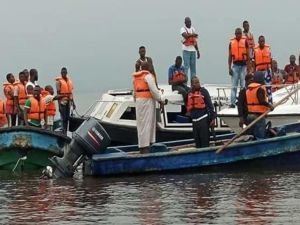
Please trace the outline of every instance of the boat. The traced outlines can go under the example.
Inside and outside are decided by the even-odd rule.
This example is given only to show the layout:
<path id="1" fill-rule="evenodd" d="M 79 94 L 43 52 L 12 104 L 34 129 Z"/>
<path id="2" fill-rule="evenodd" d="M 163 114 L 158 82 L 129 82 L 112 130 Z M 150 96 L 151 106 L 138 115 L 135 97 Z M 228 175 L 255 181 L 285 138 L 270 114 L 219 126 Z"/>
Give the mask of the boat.
<path id="1" fill-rule="evenodd" d="M 45 166 L 49 164 L 49 157 L 56 156 L 62 156 L 64 152 L 64 148 L 71 142 L 71 138 L 61 134 L 43 129 L 33 127 L 23 126 L 15 126 L 17 127 L 3 128 L 0 129 L 0 170 L 21 171 L 27 171 L 44 168 Z"/>
<path id="2" fill-rule="evenodd" d="M 275 127 L 298 122 L 300 117 L 300 110 L 299 103 L 300 105 L 299 96 L 299 90 L 292 94 L 289 99 L 282 104 L 276 107 L 272 112 L 268 113 L 267 120 L 271 121 L 273 127 L 274 125 Z M 224 108 L 217 112 L 219 118 L 227 125 L 236 133 L 240 132 L 239 122 L 238 124 L 239 119 L 238 114 L 237 107 L 235 108 Z M 273 101 L 275 103 L 279 101 L 290 93 L 294 91 L 300 87 L 300 81 L 298 84 L 286 85 L 282 88 L 272 93 Z"/>
<path id="3" fill-rule="evenodd" d="M 70 131 L 75 131 L 82 122 L 87 118 L 91 116 L 99 120 L 101 124 L 110 136 L 112 142 L 116 144 L 137 144 L 136 116 L 134 99 L 132 90 L 128 89 L 123 89 L 119 90 L 110 90 L 103 94 L 100 100 L 97 100 L 82 117 L 71 117 L 70 122 Z M 164 106 L 162 110 L 157 109 L 157 133 L 156 138 L 158 142 L 192 138 L 192 124 L 189 118 L 185 116 L 184 104 L 182 96 L 176 91 L 172 91 L 170 85 L 161 85 L 160 87 L 163 91 L 164 97 L 168 99 L 168 104 Z M 203 84 L 203 85 L 210 93 L 216 112 L 228 105 L 230 93 L 230 86 L 210 84 Z M 215 129 L 216 134 L 219 134 L 231 132 L 231 129 L 221 120 L 218 117 L 215 122 Z"/>
<path id="4" fill-rule="evenodd" d="M 145 154 L 140 154 L 134 149 L 131 151 L 125 151 L 121 148 L 108 148 L 102 153 L 94 154 L 88 159 L 84 161 L 83 172 L 85 176 L 110 176 L 131 175 L 138 174 L 157 173 L 195 169 L 199 170 L 225 168 L 231 167 L 241 169 L 242 167 L 251 168 L 267 167 L 274 168 L 274 167 L 281 168 L 300 169 L 300 134 L 298 131 L 300 127 L 299 123 L 284 126 L 280 128 L 282 136 L 278 136 L 259 140 L 253 140 L 245 142 L 237 142 L 233 143 L 218 154 L 216 152 L 221 146 L 215 146 L 204 148 L 187 147 L 186 145 L 169 147 L 165 145 L 157 145 L 151 148 L 151 153 Z M 247 137 L 247 141 L 250 136 L 244 136 L 240 141 Z"/>

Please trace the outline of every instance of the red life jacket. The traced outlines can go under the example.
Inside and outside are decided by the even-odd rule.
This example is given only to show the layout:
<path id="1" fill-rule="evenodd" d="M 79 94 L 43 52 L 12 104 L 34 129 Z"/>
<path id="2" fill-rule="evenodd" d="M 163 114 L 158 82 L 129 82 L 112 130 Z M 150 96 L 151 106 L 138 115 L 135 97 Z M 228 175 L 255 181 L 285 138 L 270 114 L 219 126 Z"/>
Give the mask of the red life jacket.
<path id="1" fill-rule="evenodd" d="M 183 82 L 187 79 L 186 78 L 185 74 L 181 71 L 175 70 L 173 74 L 172 75 L 172 81 L 175 82 Z"/>
<path id="2" fill-rule="evenodd" d="M 195 46 L 197 43 L 197 38 L 195 37 L 187 37 L 189 38 L 185 38 L 183 41 L 183 44 L 186 46 Z M 189 34 L 188 30 L 185 28 L 187 34 Z M 193 34 L 193 33 L 194 32 L 190 33 Z"/>
<path id="3" fill-rule="evenodd" d="M 187 102 L 187 111 L 189 112 L 193 109 L 202 109 L 206 108 L 206 103 L 205 105 L 204 97 L 199 90 L 194 92 L 190 92 L 188 95 Z"/>

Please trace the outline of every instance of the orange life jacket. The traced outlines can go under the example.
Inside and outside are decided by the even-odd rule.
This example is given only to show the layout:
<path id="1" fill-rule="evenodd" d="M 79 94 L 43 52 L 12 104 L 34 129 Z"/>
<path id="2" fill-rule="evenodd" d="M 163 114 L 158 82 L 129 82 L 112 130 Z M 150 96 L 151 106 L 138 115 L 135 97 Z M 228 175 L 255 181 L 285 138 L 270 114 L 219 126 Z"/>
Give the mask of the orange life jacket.
<path id="1" fill-rule="evenodd" d="M 297 65 L 293 66 L 290 65 L 288 71 L 285 71 L 289 74 L 287 74 L 287 78 L 285 82 L 287 84 L 289 84 L 298 83 L 299 79 L 298 65 L 297 67 Z"/>
<path id="2" fill-rule="evenodd" d="M 0 127 L 3 127 L 6 123 L 7 122 L 5 108 L 5 100 L 4 102 L 1 98 L 0 101 Z"/>
<path id="3" fill-rule="evenodd" d="M 24 84 L 19 81 L 18 81 L 14 84 L 17 86 L 18 90 L 18 97 L 19 105 L 23 105 L 21 106 L 25 105 L 25 104 L 27 97 L 26 89 L 25 84 Z"/>
<path id="4" fill-rule="evenodd" d="M 248 32 L 246 35 L 244 32 L 244 37 L 245 37 L 248 45 L 248 49 L 249 48 L 253 49 L 255 46 L 254 38 L 252 33 Z"/>
<path id="5" fill-rule="evenodd" d="M 204 97 L 199 90 L 194 92 L 190 92 L 188 95 L 187 102 L 187 111 L 189 112 L 193 109 L 204 109 L 206 106 L 204 99 Z"/>
<path id="6" fill-rule="evenodd" d="M 247 55 L 246 40 L 245 38 L 241 38 L 238 42 L 236 38 L 232 38 L 230 43 L 232 59 L 233 59 L 233 62 L 240 61 L 246 61 L 247 59 Z"/>
<path id="7" fill-rule="evenodd" d="M 28 113 L 28 119 L 40 120 L 44 119 L 45 106 L 45 102 L 43 98 L 42 99 L 41 97 L 39 102 L 36 98 L 35 99 L 32 95 L 29 99 L 31 103 L 31 106 Z"/>
<path id="8" fill-rule="evenodd" d="M 197 38 L 195 37 L 187 37 L 189 38 L 184 38 L 183 43 L 185 46 L 195 46 L 197 42 Z M 188 30 L 185 28 L 187 34 L 189 34 Z M 193 34 L 193 33 L 194 32 L 190 33 Z"/>
<path id="9" fill-rule="evenodd" d="M 14 84 L 8 83 L 10 82 L 6 82 L 2 85 L 4 85 L 4 94 L 6 98 L 6 105 L 9 106 L 13 106 L 14 104 L 14 100 L 13 102 L 14 97 L 13 96 L 14 88 Z"/>
<path id="10" fill-rule="evenodd" d="M 275 85 L 273 86 L 272 87 L 272 92 L 273 92 L 281 88 L 282 87 L 276 86 L 279 85 L 283 84 L 283 79 L 279 76 L 274 75 L 272 78 L 272 85 Z"/>
<path id="11" fill-rule="evenodd" d="M 135 95 L 138 98 L 152 98 L 152 95 L 149 88 L 147 83 L 145 80 L 145 76 L 150 73 L 148 72 L 150 71 L 143 70 L 133 73 L 133 84 Z"/>
<path id="12" fill-rule="evenodd" d="M 265 91 L 265 97 L 266 103 L 268 100 L 267 93 L 265 88 L 262 84 L 256 83 L 251 83 L 248 87 L 246 91 L 246 95 L 248 110 L 249 113 L 263 113 L 267 111 L 268 109 L 268 107 L 259 103 L 257 96 L 257 92 L 259 88 L 263 88 Z"/>
<path id="13" fill-rule="evenodd" d="M 255 62 L 256 70 L 266 70 L 270 68 L 271 66 L 271 53 L 270 46 L 266 44 L 262 50 L 259 46 L 256 46 L 254 50 L 255 54 Z"/>
<path id="14" fill-rule="evenodd" d="M 57 77 L 56 80 L 60 82 L 60 90 L 59 94 L 64 96 L 64 97 L 60 99 L 63 100 L 69 100 L 73 99 L 73 94 L 72 96 L 73 89 L 73 85 L 72 81 L 69 76 L 67 80 L 67 81 L 60 76 L 61 77 Z"/>
<path id="15" fill-rule="evenodd" d="M 47 114 L 49 116 L 55 116 L 56 114 L 56 106 L 53 100 L 52 102 L 51 100 L 50 104 L 49 102 L 47 106 L 46 104 Z M 42 97 L 47 97 L 45 96 L 51 95 L 48 91 L 44 90 L 42 90 L 41 93 Z"/>
<path id="16" fill-rule="evenodd" d="M 183 82 L 187 79 L 186 78 L 185 74 L 181 71 L 175 70 L 173 74 L 172 75 L 172 81 L 175 82 Z"/>

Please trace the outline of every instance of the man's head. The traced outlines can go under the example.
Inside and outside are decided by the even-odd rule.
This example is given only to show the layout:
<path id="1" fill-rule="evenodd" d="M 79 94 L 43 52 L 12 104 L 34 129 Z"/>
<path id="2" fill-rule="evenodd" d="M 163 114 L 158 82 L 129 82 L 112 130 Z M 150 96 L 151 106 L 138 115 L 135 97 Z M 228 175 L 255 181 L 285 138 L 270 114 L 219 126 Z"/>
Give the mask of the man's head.
<path id="1" fill-rule="evenodd" d="M 176 67 L 180 67 L 182 64 L 182 57 L 181 56 L 177 56 L 175 60 L 175 65 Z"/>
<path id="2" fill-rule="evenodd" d="M 201 88 L 199 78 L 197 76 L 193 76 L 191 79 L 191 86 L 192 90 L 196 91 L 200 90 L 200 86 Z"/>
<path id="3" fill-rule="evenodd" d="M 34 83 L 34 82 L 38 80 L 38 71 L 35 69 L 30 69 L 29 73 L 30 75 L 30 81 Z"/>
<path id="4" fill-rule="evenodd" d="M 139 49 L 139 54 L 141 58 L 144 58 L 146 54 L 146 48 L 144 46 L 140 46 Z"/>
<path id="5" fill-rule="evenodd" d="M 34 98 L 38 99 L 39 100 L 40 99 L 41 89 L 37 84 L 33 89 L 33 94 Z"/>
<path id="6" fill-rule="evenodd" d="M 235 31 L 235 36 L 237 40 L 240 40 L 242 37 L 242 32 L 241 28 L 236 28 Z"/>
<path id="7" fill-rule="evenodd" d="M 261 36 L 259 36 L 258 40 L 259 46 L 260 48 L 264 48 L 265 44 L 265 38 L 262 34 Z"/>
<path id="8" fill-rule="evenodd" d="M 249 31 L 250 27 L 249 22 L 245 20 L 244 22 L 243 20 L 243 28 L 246 33 Z"/>
<path id="9" fill-rule="evenodd" d="M 145 61 L 141 62 L 141 68 L 142 70 L 146 70 L 149 71 L 149 63 Z"/>
<path id="10" fill-rule="evenodd" d="M 64 79 L 67 78 L 67 74 L 68 74 L 66 66 L 65 68 L 64 66 L 61 70 L 61 75 Z"/>
<path id="11" fill-rule="evenodd" d="M 291 65 L 295 65 L 296 63 L 296 59 L 295 55 L 291 55 L 289 59 L 290 59 L 290 63 Z"/>
<path id="12" fill-rule="evenodd" d="M 245 83 L 247 87 L 253 80 L 253 75 L 251 74 L 247 74 L 245 77 Z"/>
<path id="13" fill-rule="evenodd" d="M 19 78 L 20 82 L 24 84 L 26 80 L 26 77 L 24 71 L 20 71 L 22 72 L 19 72 Z"/>
<path id="14" fill-rule="evenodd" d="M 276 60 L 272 60 L 272 70 L 275 71 L 278 69 L 278 64 Z"/>
<path id="15" fill-rule="evenodd" d="M 183 22 L 185 22 L 185 26 L 188 28 L 191 28 L 191 23 L 192 25 L 190 17 L 185 17 L 185 21 Z"/>
<path id="16" fill-rule="evenodd" d="M 8 73 L 6 76 L 7 81 L 12 84 L 15 82 L 15 79 L 13 74 L 12 73 Z"/>
<path id="17" fill-rule="evenodd" d="M 253 80 L 254 82 L 262 84 L 265 84 L 265 76 L 263 71 L 257 71 L 254 73 Z"/>
<path id="18" fill-rule="evenodd" d="M 26 87 L 27 95 L 33 95 L 33 93 L 34 87 L 31 85 L 29 85 Z"/>
<path id="19" fill-rule="evenodd" d="M 45 90 L 47 91 L 52 95 L 54 95 L 54 90 L 52 86 L 51 85 L 47 85 L 46 87 L 45 85 Z"/>
<path id="20" fill-rule="evenodd" d="M 23 72 L 24 72 L 26 81 L 30 80 L 29 79 L 29 73 L 28 69 L 24 69 Z"/>

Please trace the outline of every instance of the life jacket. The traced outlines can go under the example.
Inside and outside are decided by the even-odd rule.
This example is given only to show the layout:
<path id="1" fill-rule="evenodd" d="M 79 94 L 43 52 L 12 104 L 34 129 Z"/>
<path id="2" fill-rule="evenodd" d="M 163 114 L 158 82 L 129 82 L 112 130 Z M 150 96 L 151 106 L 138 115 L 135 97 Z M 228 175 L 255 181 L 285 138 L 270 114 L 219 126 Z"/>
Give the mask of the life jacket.
<path id="1" fill-rule="evenodd" d="M 133 74 L 133 84 L 135 95 L 135 97 L 140 98 L 152 98 L 152 95 L 149 88 L 147 83 L 145 80 L 145 76 L 150 73 L 148 72 L 150 71 L 142 70 L 134 73 Z"/>
<path id="2" fill-rule="evenodd" d="M 185 46 L 195 46 L 197 42 L 197 38 L 195 37 L 187 37 L 189 38 L 184 38 L 183 43 Z M 187 34 L 189 34 L 188 30 L 185 28 Z M 193 33 L 194 32 L 190 33 L 193 34 Z"/>
<path id="3" fill-rule="evenodd" d="M 271 66 L 271 53 L 270 46 L 266 44 L 262 50 L 259 46 L 256 46 L 254 50 L 255 54 L 255 63 L 256 69 L 257 71 L 266 70 L 270 68 Z"/>
<path id="4" fill-rule="evenodd" d="M 259 88 L 263 88 L 265 91 L 265 97 L 266 103 L 268 100 L 267 93 L 265 88 L 262 84 L 256 83 L 251 83 L 248 87 L 246 91 L 246 97 L 248 109 L 249 114 L 250 113 L 263 113 L 267 111 L 268 109 L 268 107 L 259 103 L 257 96 L 257 92 Z"/>
<path id="5" fill-rule="evenodd" d="M 287 84 L 291 84 L 298 83 L 299 79 L 298 66 L 296 65 L 291 67 L 290 67 L 289 71 L 285 71 L 289 74 L 287 74 L 287 78 L 285 82 Z"/>
<path id="6" fill-rule="evenodd" d="M 1 98 L 0 101 L 0 127 L 3 127 L 6 123 L 7 122 L 5 108 L 5 100 L 4 102 Z"/>
<path id="7" fill-rule="evenodd" d="M 60 90 L 59 94 L 65 96 L 60 99 L 62 100 L 69 100 L 73 99 L 72 90 L 73 92 L 73 85 L 72 81 L 69 76 L 67 80 L 67 81 L 60 76 L 56 78 L 56 81 L 60 82 Z"/>
<path id="8" fill-rule="evenodd" d="M 13 106 L 14 104 L 14 100 L 13 102 L 14 98 L 13 96 L 14 88 L 14 84 L 8 83 L 10 82 L 6 82 L 2 85 L 4 85 L 4 94 L 6 98 L 6 105 L 9 106 Z"/>
<path id="9" fill-rule="evenodd" d="M 274 75 L 272 78 L 272 92 L 276 91 L 277 90 L 281 88 L 277 85 L 279 85 L 283 84 L 283 79 L 279 76 Z"/>
<path id="10" fill-rule="evenodd" d="M 46 106 L 47 112 L 48 117 L 49 116 L 55 116 L 56 114 L 56 106 L 54 101 L 49 102 Z M 42 90 L 41 93 L 42 97 L 44 97 L 44 98 L 49 95 L 51 95 L 48 91 L 44 90 Z"/>
<path id="11" fill-rule="evenodd" d="M 205 105 L 204 97 L 201 93 L 201 91 L 194 91 L 196 92 L 191 92 L 188 94 L 187 103 L 187 111 L 189 112 L 193 109 L 202 109 L 206 108 L 206 103 Z"/>
<path id="12" fill-rule="evenodd" d="M 30 120 L 32 119 L 42 121 L 40 120 L 44 119 L 45 106 L 45 102 L 43 98 L 41 97 L 39 102 L 36 98 L 35 99 L 32 95 L 29 99 L 31 103 L 31 106 L 28 113 L 28 119 Z"/>
<path id="13" fill-rule="evenodd" d="M 245 36 L 248 45 L 248 49 L 249 48 L 253 49 L 255 46 L 254 38 L 252 33 L 249 32 L 245 34 L 244 32 L 244 38 Z"/>
<path id="14" fill-rule="evenodd" d="M 240 61 L 246 61 L 247 59 L 247 55 L 246 40 L 245 38 L 241 38 L 238 42 L 236 38 L 232 38 L 230 43 L 232 59 L 233 59 L 233 62 Z"/>
<path id="15" fill-rule="evenodd" d="M 23 105 L 21 106 L 25 105 L 25 104 L 27 97 L 26 89 L 25 84 L 24 84 L 19 81 L 18 81 L 14 84 L 17 86 L 18 90 L 18 99 L 19 105 Z"/>
<path id="16" fill-rule="evenodd" d="M 185 75 L 182 71 L 176 70 L 175 70 L 172 75 L 172 81 L 175 82 L 184 82 L 186 80 L 186 76 Z"/>

